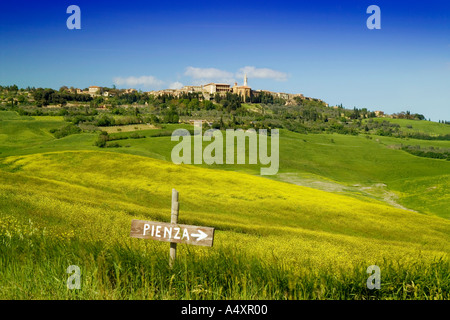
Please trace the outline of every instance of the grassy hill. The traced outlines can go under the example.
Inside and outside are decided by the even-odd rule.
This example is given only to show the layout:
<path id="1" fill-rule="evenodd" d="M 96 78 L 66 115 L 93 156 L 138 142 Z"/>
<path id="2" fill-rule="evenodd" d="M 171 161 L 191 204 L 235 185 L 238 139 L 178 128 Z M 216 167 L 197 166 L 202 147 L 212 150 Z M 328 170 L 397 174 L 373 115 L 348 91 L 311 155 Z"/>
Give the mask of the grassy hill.
<path id="1" fill-rule="evenodd" d="M 443 160 L 418 157 L 399 149 L 400 145 L 419 145 L 425 147 L 450 148 L 450 141 L 403 139 L 370 135 L 361 135 L 357 136 L 333 134 L 301 134 L 281 129 L 280 140 L 280 169 L 277 175 L 270 178 L 327 191 L 343 193 L 357 197 L 372 198 L 384 201 L 392 205 L 430 214 L 436 214 L 449 219 L 448 204 L 450 200 L 447 191 L 449 187 L 450 162 Z M 94 133 L 75 134 L 56 140 L 49 130 L 62 127 L 66 124 L 61 117 L 21 117 L 13 112 L 0 112 L 0 156 L 17 155 L 69 150 L 102 150 L 94 146 L 98 134 Z M 146 136 L 146 139 L 129 139 L 117 142 L 122 148 L 109 148 L 108 151 L 146 156 L 171 162 L 171 150 L 178 143 L 170 141 L 170 136 L 157 136 L 162 133 L 167 134 L 179 127 L 189 128 L 190 126 L 166 125 L 161 129 L 138 130 L 140 135 Z M 242 172 L 259 175 L 260 165 L 204 165 L 202 167 Z M 446 134 L 444 130 L 448 125 L 436 123 L 427 123 L 421 132 Z M 401 123 L 413 123 L 413 127 L 426 122 L 402 119 Z M 110 135 L 129 136 L 134 132 L 115 132 Z"/>
<path id="2" fill-rule="evenodd" d="M 380 119 L 373 120 L 378 122 L 387 121 L 399 125 L 401 130 L 405 132 L 421 132 L 436 136 L 437 135 L 442 135 L 449 134 L 450 129 L 449 129 L 447 124 L 441 123 L 437 123 L 432 121 L 420 120 L 399 119 L 385 118 L 380 118 Z M 364 120 L 365 123 L 369 120 Z"/>
<path id="3" fill-rule="evenodd" d="M 312 269 L 326 277 L 334 272 L 376 264 L 391 268 L 398 263 L 397 272 L 447 256 L 450 249 L 450 221 L 390 207 L 376 202 L 372 203 L 344 196 L 249 175 L 187 166 L 177 166 L 164 161 L 123 154 L 85 151 L 81 152 L 58 152 L 6 158 L 2 160 L 1 189 L 2 236 L 4 243 L 0 268 L 2 275 L 4 297 L 24 295 L 11 286 L 23 277 L 22 264 L 42 275 L 37 279 L 56 284 L 64 278 L 63 264 L 80 264 L 88 278 L 95 277 L 94 265 L 88 265 L 79 255 L 96 255 L 99 246 L 109 252 L 125 251 L 127 255 L 135 255 L 137 260 L 128 261 L 134 265 L 154 249 L 160 258 L 167 258 L 168 244 L 129 238 L 130 223 L 133 218 L 163 221 L 169 221 L 171 187 L 180 191 L 180 223 L 210 226 L 217 228 L 215 246 L 211 249 L 181 248 L 182 252 L 193 254 L 183 256 L 185 267 L 191 265 L 193 259 L 203 259 L 204 268 L 208 268 L 208 257 L 225 255 L 232 247 L 233 255 L 241 255 L 252 261 L 251 269 L 263 266 L 289 270 L 286 276 L 303 283 L 299 275 Z M 63 257 L 53 260 L 37 256 L 36 248 L 51 256 L 64 251 Z M 22 254 L 11 256 L 7 254 L 12 248 L 21 245 Z M 119 269 L 125 279 L 133 275 L 133 269 Z M 260 289 L 255 281 L 252 293 L 257 297 Z M 61 288 L 55 293 L 65 298 L 68 293 Z M 236 261 L 235 269 L 245 268 L 245 263 Z M 48 279 L 49 267 L 55 275 L 57 280 Z M 282 284 L 275 282 L 272 289 L 282 290 Z M 361 276 L 351 282 L 359 282 L 363 285 L 365 277 Z M 30 290 L 34 297 L 47 294 Z M 277 298 L 276 292 L 267 292 L 268 297 Z M 113 291 L 109 293 L 120 298 L 120 292 Z M 215 284 L 204 283 L 210 291 Z M 243 294 L 241 288 L 235 293 L 238 297 Z M 125 284 L 116 290 L 128 290 Z M 97 296 L 89 290 L 89 297 Z M 123 261 L 112 261 L 120 266 Z M 80 249 L 85 243 L 89 249 Z M 37 282 L 25 286 L 38 286 Z M 97 278 L 94 285 L 100 286 Z"/>
<path id="4" fill-rule="evenodd" d="M 10 112 L 0 112 L 0 297 L 4 298 L 159 299 L 294 299 L 449 298 L 450 286 L 448 255 L 450 251 L 450 222 L 448 217 L 450 165 L 448 161 L 418 157 L 391 147 L 402 139 L 329 134 L 305 135 L 282 130 L 280 140 L 280 171 L 276 177 L 259 177 L 259 166 L 249 165 L 199 166 L 175 165 L 170 162 L 170 153 L 175 143 L 168 137 L 157 137 L 158 130 L 138 130 L 145 138 L 119 141 L 121 148 L 101 149 L 93 145 L 99 134 L 83 133 L 56 139 L 48 131 L 65 125 L 61 117 L 22 117 Z M 168 243 L 129 238 L 131 219 L 145 219 L 169 222 L 170 218 L 170 200 L 172 187 L 180 192 L 180 223 L 216 227 L 214 247 L 206 248 L 180 245 L 178 262 L 172 271 L 168 267 Z M 380 266 L 382 273 L 382 290 L 371 291 L 366 288 L 366 268 L 373 264 Z M 71 291 L 66 289 L 67 267 L 73 264 L 80 266 L 82 273 L 82 290 Z M 447 146 L 448 141 L 426 141 Z M 159 131 L 172 130 L 178 126 L 169 126 Z"/>

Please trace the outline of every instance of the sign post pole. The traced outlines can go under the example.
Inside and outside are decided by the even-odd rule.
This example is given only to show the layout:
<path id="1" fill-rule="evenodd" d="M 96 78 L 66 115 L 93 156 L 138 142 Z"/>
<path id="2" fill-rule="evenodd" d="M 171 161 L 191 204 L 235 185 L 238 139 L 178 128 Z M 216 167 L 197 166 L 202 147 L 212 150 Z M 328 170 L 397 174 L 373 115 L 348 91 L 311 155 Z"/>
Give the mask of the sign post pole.
<path id="1" fill-rule="evenodd" d="M 172 197 L 171 218 L 171 223 L 173 224 L 177 224 L 178 222 L 179 209 L 178 192 L 176 189 L 172 189 Z M 170 245 L 170 253 L 169 264 L 170 268 L 172 268 L 176 258 L 177 243 L 171 242 Z"/>
<path id="2" fill-rule="evenodd" d="M 178 224 L 179 208 L 179 195 L 177 190 L 172 189 L 172 196 L 171 219 L 170 223 L 150 221 L 140 220 L 132 220 L 131 227 L 130 236 L 136 238 L 156 240 L 166 242 L 170 242 L 170 254 L 169 265 L 171 269 L 175 262 L 176 257 L 177 243 L 182 243 L 192 245 L 212 247 L 213 246 L 214 234 L 215 228 L 210 227 L 191 225 Z"/>

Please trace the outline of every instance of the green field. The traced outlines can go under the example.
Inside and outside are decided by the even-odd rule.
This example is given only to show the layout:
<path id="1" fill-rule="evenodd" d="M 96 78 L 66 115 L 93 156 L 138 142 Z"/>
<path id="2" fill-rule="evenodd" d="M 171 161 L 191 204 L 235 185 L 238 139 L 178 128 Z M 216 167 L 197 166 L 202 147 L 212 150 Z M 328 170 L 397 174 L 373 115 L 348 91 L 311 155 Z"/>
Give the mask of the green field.
<path id="1" fill-rule="evenodd" d="M 442 135 L 449 134 L 449 130 L 447 125 L 443 123 L 438 123 L 430 121 L 422 120 L 395 119 L 391 118 L 383 118 L 374 120 L 379 122 L 386 121 L 399 125 L 401 130 L 405 132 L 425 132 L 432 135 Z"/>
<path id="2" fill-rule="evenodd" d="M 450 283 L 448 255 L 450 251 L 449 189 L 450 161 L 418 157 L 392 147 L 404 140 L 390 137 L 294 133 L 284 130 L 280 131 L 280 171 L 275 177 L 259 177 L 259 165 L 173 165 L 169 154 L 176 143 L 158 133 L 180 127 L 172 124 L 160 129 L 138 130 L 147 138 L 118 140 L 122 147 L 102 149 L 94 146 L 98 133 L 81 133 L 57 139 L 48 131 L 66 125 L 61 117 L 21 117 L 12 112 L 0 112 L 0 292 L 2 299 L 339 299 L 449 299 Z M 170 221 L 170 200 L 172 187 L 180 192 L 180 223 L 216 227 L 214 247 L 207 248 L 179 245 L 179 257 L 173 270 L 168 267 L 168 243 L 129 238 L 131 219 Z M 366 268 L 374 264 L 380 266 L 382 275 L 381 290 L 368 290 Z M 82 271 L 82 290 L 67 290 L 68 265 L 78 265 Z M 413 141 L 407 143 L 450 147 L 450 141 Z"/>

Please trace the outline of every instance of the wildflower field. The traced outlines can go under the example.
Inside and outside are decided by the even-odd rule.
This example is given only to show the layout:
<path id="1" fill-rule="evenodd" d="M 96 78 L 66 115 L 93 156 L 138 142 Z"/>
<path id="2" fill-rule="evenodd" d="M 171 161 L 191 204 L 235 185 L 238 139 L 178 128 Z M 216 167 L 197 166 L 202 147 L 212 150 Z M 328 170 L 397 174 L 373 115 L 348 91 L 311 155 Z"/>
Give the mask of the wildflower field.
<path id="1" fill-rule="evenodd" d="M 450 285 L 450 221 L 447 217 L 449 163 L 441 160 L 419 158 L 363 137 L 343 137 L 333 135 L 334 144 L 350 150 L 365 163 L 354 166 L 353 172 L 337 155 L 334 165 L 326 165 L 325 157 L 313 159 L 313 150 L 331 139 L 325 135 L 300 135 L 285 133 L 291 144 L 280 144 L 280 177 L 265 178 L 252 174 L 253 168 L 228 166 L 225 170 L 205 166 L 175 165 L 170 162 L 170 136 L 140 139 L 127 148 L 106 151 L 92 146 L 97 134 L 83 133 L 56 140 L 47 131 L 59 125 L 58 119 L 17 119 L 8 114 L 0 123 L 0 295 L 1 299 L 449 299 Z M 169 244 L 129 237 L 132 219 L 170 222 L 171 188 L 179 190 L 180 212 L 179 223 L 208 226 L 216 229 L 213 248 L 179 245 L 177 260 L 173 268 L 169 268 Z M 295 179 L 315 176 L 325 171 L 320 181 L 338 184 L 342 187 L 337 191 L 308 187 L 287 179 L 285 173 L 296 173 Z M 411 163 L 410 167 L 398 167 L 395 175 L 392 166 L 384 170 L 376 165 L 381 158 L 360 152 L 362 146 L 375 148 L 384 156 Z M 380 190 L 355 188 L 357 181 L 363 188 L 381 181 L 387 184 L 407 209 L 386 202 Z M 369 265 L 379 265 L 381 272 L 381 290 L 369 290 L 366 285 Z M 81 290 L 69 290 L 66 285 L 69 275 L 66 271 L 71 264 L 81 268 Z M 428 190 L 440 204 L 433 206 L 433 198 L 421 202 L 409 198 L 430 188 L 430 183 L 437 188 Z M 299 169 L 310 160 L 309 171 Z M 294 144 L 304 146 L 293 152 Z M 370 162 L 374 168 L 365 168 Z"/>

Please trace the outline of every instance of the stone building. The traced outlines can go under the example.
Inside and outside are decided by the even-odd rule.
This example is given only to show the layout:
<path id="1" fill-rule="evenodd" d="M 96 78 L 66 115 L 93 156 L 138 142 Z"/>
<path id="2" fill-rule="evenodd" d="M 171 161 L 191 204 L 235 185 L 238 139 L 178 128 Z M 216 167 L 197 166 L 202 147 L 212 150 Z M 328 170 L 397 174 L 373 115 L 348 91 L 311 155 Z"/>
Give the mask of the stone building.
<path id="1" fill-rule="evenodd" d="M 242 86 L 238 86 L 236 82 L 232 88 L 232 93 L 237 94 L 245 98 L 250 97 L 252 93 L 251 87 L 248 86 L 248 81 L 247 74 L 245 74 L 244 79 L 244 85 Z"/>
<path id="2" fill-rule="evenodd" d="M 218 93 L 225 93 L 230 92 L 230 86 L 229 84 L 217 83 L 210 83 L 203 86 L 203 90 L 211 94 Z"/>
<path id="3" fill-rule="evenodd" d="M 98 86 L 90 86 L 89 89 L 89 93 L 92 94 L 96 94 L 100 93 L 101 88 Z"/>

